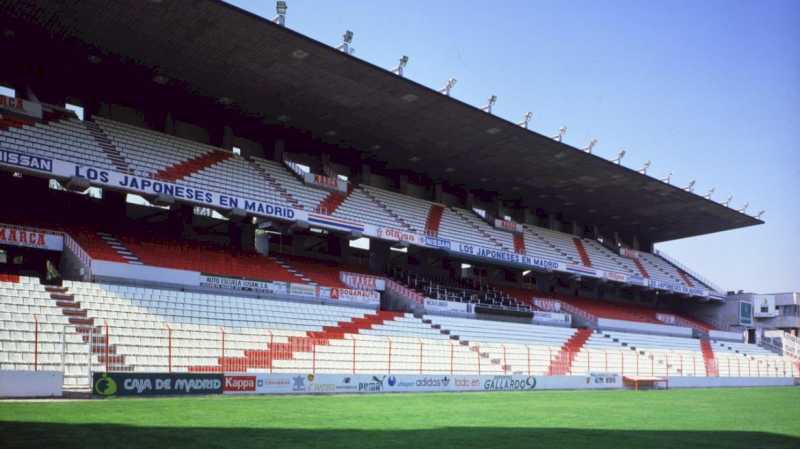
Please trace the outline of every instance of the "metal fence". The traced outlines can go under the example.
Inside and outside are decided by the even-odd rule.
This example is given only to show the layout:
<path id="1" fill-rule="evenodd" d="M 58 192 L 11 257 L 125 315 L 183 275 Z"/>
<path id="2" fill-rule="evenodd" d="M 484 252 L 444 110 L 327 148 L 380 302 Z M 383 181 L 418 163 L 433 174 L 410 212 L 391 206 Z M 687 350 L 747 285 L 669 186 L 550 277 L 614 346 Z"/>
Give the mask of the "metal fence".
<path id="1" fill-rule="evenodd" d="M 409 337 L 373 336 L 332 332 L 313 333 L 309 336 L 294 336 L 284 332 L 256 331 L 221 327 L 141 324 L 141 328 L 112 326 L 107 323 L 91 326 L 60 326 L 42 323 L 34 316 L 32 332 L 17 332 L 9 336 L 17 342 L 4 341 L 2 347 L 11 349 L 3 362 L 4 369 L 57 370 L 65 373 L 65 386 L 87 387 L 92 372 L 240 372 L 247 371 L 271 373 L 306 372 L 310 373 L 395 374 L 469 374 L 584 375 L 595 372 L 616 373 L 621 375 L 667 377 L 681 376 L 800 377 L 798 362 L 786 357 L 754 357 L 717 352 L 715 359 L 704 359 L 700 351 L 648 351 L 625 349 L 584 349 L 573 352 L 553 346 L 491 343 L 464 344 L 456 340 L 433 340 Z"/>

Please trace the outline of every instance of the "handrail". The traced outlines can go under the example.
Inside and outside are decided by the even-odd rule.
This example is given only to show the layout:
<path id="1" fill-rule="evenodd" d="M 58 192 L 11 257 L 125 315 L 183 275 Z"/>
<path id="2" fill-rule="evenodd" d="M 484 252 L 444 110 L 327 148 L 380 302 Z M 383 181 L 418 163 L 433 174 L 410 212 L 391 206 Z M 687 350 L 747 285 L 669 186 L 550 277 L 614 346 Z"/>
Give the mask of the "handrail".
<path id="1" fill-rule="evenodd" d="M 728 290 L 724 289 L 700 274 L 666 253 L 658 249 L 654 249 L 654 254 L 664 259 L 669 263 L 675 266 L 679 269 L 687 273 L 691 276 L 702 282 L 704 284 L 717 292 L 723 293 Z"/>

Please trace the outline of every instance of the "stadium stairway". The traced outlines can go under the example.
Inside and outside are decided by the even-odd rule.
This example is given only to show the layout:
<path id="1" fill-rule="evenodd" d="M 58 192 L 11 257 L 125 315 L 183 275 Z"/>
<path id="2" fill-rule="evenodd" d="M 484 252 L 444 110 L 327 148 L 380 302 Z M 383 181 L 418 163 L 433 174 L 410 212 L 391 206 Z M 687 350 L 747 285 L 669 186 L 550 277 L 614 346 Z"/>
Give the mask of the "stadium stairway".
<path id="1" fill-rule="evenodd" d="M 123 173 L 130 173 L 132 170 L 124 156 L 116 147 L 113 143 L 100 127 L 95 122 L 87 120 L 83 122 L 84 125 L 101 149 L 112 163 L 117 170 Z"/>
<path id="2" fill-rule="evenodd" d="M 694 283 L 691 280 L 687 274 L 682 270 L 678 269 L 677 271 L 682 280 L 691 288 L 695 287 Z"/>
<path id="3" fill-rule="evenodd" d="M 317 207 L 316 211 L 323 214 L 329 215 L 333 214 L 336 210 L 348 197 L 352 192 L 354 187 L 353 187 L 352 183 L 348 183 L 348 189 L 346 193 L 338 191 L 331 191 L 320 203 Z"/>
<path id="4" fill-rule="evenodd" d="M 80 335 L 84 343 L 89 343 L 92 354 L 97 355 L 98 362 L 105 367 L 107 371 L 121 372 L 125 371 L 129 372 L 133 371 L 133 367 L 127 366 L 125 362 L 125 356 L 117 353 L 117 345 L 109 344 L 103 325 L 95 325 L 94 318 L 88 316 L 88 311 L 81 307 L 80 302 L 76 302 L 74 295 L 70 294 L 67 287 L 47 286 L 45 290 L 55 302 L 56 305 L 68 319 L 69 324 L 74 325 L 76 333 Z"/>
<path id="5" fill-rule="evenodd" d="M 581 328 L 566 341 L 561 350 L 552 361 L 547 373 L 549 375 L 567 375 L 570 371 L 575 358 L 585 343 L 593 333 L 592 329 L 585 328 Z"/>
<path id="6" fill-rule="evenodd" d="M 581 239 L 576 237 L 572 239 L 576 249 L 580 257 L 582 265 L 589 267 L 592 267 L 592 263 L 588 253 Z"/>
<path id="7" fill-rule="evenodd" d="M 508 248 L 504 247 L 501 242 L 491 235 L 484 229 L 479 226 L 472 220 L 466 216 L 464 210 L 451 207 L 450 211 L 454 212 L 458 217 L 469 225 L 474 229 L 489 242 L 493 243 L 497 247 L 508 250 Z M 484 220 L 473 211 L 467 213 Z"/>
<path id="8" fill-rule="evenodd" d="M 103 232 L 98 232 L 97 235 L 106 243 L 123 259 L 130 264 L 139 265 L 143 265 L 143 262 L 121 241 L 110 234 Z"/>
<path id="9" fill-rule="evenodd" d="M 641 261 L 637 258 L 632 258 L 633 261 L 640 273 L 644 278 L 650 278 L 650 275 L 646 268 Z"/>
<path id="10" fill-rule="evenodd" d="M 295 256 L 279 255 L 281 256 L 270 256 L 279 265 L 305 283 L 329 287 L 348 288 L 345 284 L 340 281 L 340 267 L 334 263 L 314 260 Z"/>
<path id="11" fill-rule="evenodd" d="M 513 236 L 514 249 L 515 253 L 524 255 L 526 253 L 526 249 L 524 237 L 524 233 L 514 233 Z"/>
<path id="12" fill-rule="evenodd" d="M 252 168 L 253 167 L 272 188 L 280 194 L 280 196 L 294 207 L 299 209 L 303 209 L 303 205 L 295 198 L 292 195 L 284 186 L 261 166 L 253 160 L 248 158 L 247 160 Z"/>
<path id="13" fill-rule="evenodd" d="M 715 355 L 710 342 L 707 338 L 700 339 L 700 344 L 702 352 L 705 365 L 706 376 L 714 376 L 714 377 L 719 375 L 719 371 L 716 360 Z"/>
<path id="14" fill-rule="evenodd" d="M 371 329 L 375 326 L 381 325 L 405 314 L 401 312 L 380 311 L 376 313 L 366 315 L 362 318 L 352 318 L 348 321 L 339 321 L 336 326 L 324 326 L 320 332 L 307 332 L 305 336 L 291 336 L 286 343 L 270 343 L 265 350 L 244 350 L 244 357 L 219 357 L 219 364 L 215 366 L 190 366 L 188 372 L 243 372 L 249 369 L 271 369 L 273 360 L 291 360 L 297 352 L 313 352 L 317 346 L 328 346 L 332 340 L 343 340 L 347 334 L 357 334 L 363 330 Z"/>
<path id="15" fill-rule="evenodd" d="M 173 182 L 182 179 L 191 174 L 203 170 L 232 157 L 232 153 L 221 151 L 213 151 L 208 153 L 203 154 L 192 159 L 186 160 L 161 170 L 155 173 L 154 177 L 161 180 Z"/>
<path id="16" fill-rule="evenodd" d="M 374 195 L 367 190 L 362 188 L 361 191 L 375 204 L 396 220 L 396 222 L 407 230 L 414 230 L 409 223 L 400 217 L 400 216 L 390 209 L 388 207 L 384 202 L 379 199 Z"/>
<path id="17" fill-rule="evenodd" d="M 428 212 L 425 225 L 425 232 L 431 235 L 435 235 L 438 233 L 442 218 L 444 210 L 444 206 L 439 204 L 432 204 Z"/>
<path id="18" fill-rule="evenodd" d="M 33 122 L 23 119 L 0 115 L 0 130 L 4 131 L 10 128 L 19 128 L 25 126 L 29 126 L 33 125 Z"/>
<path id="19" fill-rule="evenodd" d="M 507 373 L 511 370 L 511 366 L 508 364 L 504 364 L 500 358 L 493 358 L 489 352 L 481 350 L 479 342 L 470 344 L 471 342 L 454 333 L 449 329 L 442 328 L 442 325 L 433 323 L 431 319 L 420 317 L 421 321 L 425 324 L 429 325 L 432 329 L 439 331 L 442 335 L 449 336 L 450 339 L 456 341 L 463 346 L 469 347 L 470 351 L 475 353 L 482 359 L 488 360 L 490 364 L 498 366 L 503 373 Z"/>

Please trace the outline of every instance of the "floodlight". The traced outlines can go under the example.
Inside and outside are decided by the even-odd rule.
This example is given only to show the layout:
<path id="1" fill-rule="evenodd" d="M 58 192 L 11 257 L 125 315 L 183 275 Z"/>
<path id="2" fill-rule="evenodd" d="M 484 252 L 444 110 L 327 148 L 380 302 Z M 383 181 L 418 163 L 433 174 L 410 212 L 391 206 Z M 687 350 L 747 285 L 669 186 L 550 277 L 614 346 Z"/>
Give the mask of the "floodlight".
<path id="1" fill-rule="evenodd" d="M 594 138 L 593 138 L 586 147 L 585 146 L 582 150 L 590 154 L 591 154 L 593 149 L 596 145 L 598 142 L 598 140 Z"/>
<path id="2" fill-rule="evenodd" d="M 497 99 L 496 95 L 491 95 L 488 100 L 488 101 L 487 105 L 481 108 L 484 112 L 490 113 L 492 112 L 492 108 L 495 103 Z"/>
<path id="3" fill-rule="evenodd" d="M 621 165 L 621 162 L 624 157 L 626 154 L 626 150 L 623 149 L 622 148 L 618 154 L 616 159 L 611 162 L 613 162 L 619 165 Z"/>
<path id="4" fill-rule="evenodd" d="M 567 127 L 565 126 L 561 126 L 563 127 L 559 128 L 559 131 L 557 135 L 553 137 L 553 139 L 559 141 L 557 142 L 561 142 L 567 130 Z"/>
<path id="5" fill-rule="evenodd" d="M 277 14 L 273 21 L 275 23 L 282 26 L 285 26 L 285 18 L 288 7 L 285 1 L 280 0 L 276 2 L 276 12 Z"/>
<path id="6" fill-rule="evenodd" d="M 347 30 L 342 37 L 344 41 L 340 45 L 336 47 L 338 51 L 340 50 L 349 55 L 352 55 L 356 50 L 350 46 L 352 42 L 354 34 L 351 30 Z"/>
<path id="7" fill-rule="evenodd" d="M 528 125 L 533 116 L 533 112 L 527 112 L 524 117 L 522 121 L 518 123 L 518 125 L 526 129 L 528 128 Z"/>
<path id="8" fill-rule="evenodd" d="M 761 210 L 753 217 L 760 220 L 763 215 L 765 212 L 765 210 Z"/>
<path id="9" fill-rule="evenodd" d="M 649 167 L 650 167 L 651 163 L 650 159 L 649 161 L 645 162 L 643 166 L 639 171 L 642 174 L 646 174 Z"/>
<path id="10" fill-rule="evenodd" d="M 531 272 L 531 270 L 525 270 L 522 272 L 522 276 L 526 276 L 530 274 Z"/>
<path id="11" fill-rule="evenodd" d="M 724 206 L 729 207 L 731 200 L 732 202 L 733 196 L 734 195 L 730 195 L 727 200 L 723 203 L 722 203 Z"/>
<path id="12" fill-rule="evenodd" d="M 400 59 L 398 65 L 395 69 L 392 70 L 392 72 L 400 76 L 403 76 L 403 70 L 407 64 L 409 59 L 409 57 L 405 55 L 403 55 Z"/>
<path id="13" fill-rule="evenodd" d="M 454 78 L 450 78 L 446 83 L 446 84 L 443 88 L 439 90 L 439 92 L 445 95 L 450 96 L 450 92 L 457 82 L 458 81 Z"/>
<path id="14" fill-rule="evenodd" d="M 710 199 L 712 194 L 715 192 L 715 188 L 712 187 L 707 193 L 705 196 L 706 199 Z"/>
<path id="15" fill-rule="evenodd" d="M 696 182 L 697 181 L 693 180 L 683 189 L 689 192 L 693 192 L 693 189 Z"/>
<path id="16" fill-rule="evenodd" d="M 671 180 L 671 176 L 674 174 L 671 172 L 670 171 L 666 177 L 661 179 L 661 181 L 666 183 L 669 184 Z"/>
<path id="17" fill-rule="evenodd" d="M 749 206 L 749 203 L 745 203 L 745 204 L 742 208 L 737 211 L 744 214 Z"/>

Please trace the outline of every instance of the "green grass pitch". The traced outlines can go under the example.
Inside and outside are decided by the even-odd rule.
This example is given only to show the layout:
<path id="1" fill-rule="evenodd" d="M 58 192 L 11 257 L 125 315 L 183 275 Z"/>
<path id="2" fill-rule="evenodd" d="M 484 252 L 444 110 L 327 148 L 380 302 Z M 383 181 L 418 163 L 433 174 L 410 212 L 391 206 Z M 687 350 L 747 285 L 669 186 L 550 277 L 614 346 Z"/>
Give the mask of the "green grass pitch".
<path id="1" fill-rule="evenodd" d="M 552 391 L 508 393 L 391 394 L 363 396 L 272 396 L 94 400 L 90 401 L 0 402 L 0 448 L 188 448 L 342 448 L 349 449 L 372 448 L 457 448 L 670 448 L 800 448 L 800 388 L 775 388 L 684 390 L 638 392 L 628 391 Z"/>

